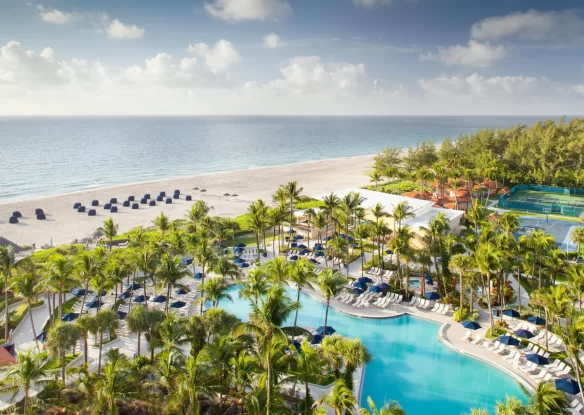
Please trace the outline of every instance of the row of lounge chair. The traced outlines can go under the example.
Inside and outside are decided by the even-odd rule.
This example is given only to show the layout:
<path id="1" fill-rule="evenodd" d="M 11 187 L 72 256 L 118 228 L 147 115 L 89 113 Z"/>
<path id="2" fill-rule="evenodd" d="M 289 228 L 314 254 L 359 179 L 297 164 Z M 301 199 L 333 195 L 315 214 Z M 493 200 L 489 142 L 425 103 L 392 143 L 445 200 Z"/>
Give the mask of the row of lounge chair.
<path id="1" fill-rule="evenodd" d="M 528 330 L 537 335 L 529 340 L 542 346 L 546 346 L 546 331 L 542 329 L 538 329 L 534 325 L 523 322 L 521 322 L 513 326 L 508 327 L 514 331 L 521 329 Z M 564 350 L 563 340 L 553 333 L 547 331 L 548 343 L 548 349 L 555 351 L 559 351 Z"/>
<path id="2" fill-rule="evenodd" d="M 403 299 L 403 295 L 394 293 L 389 293 L 386 297 L 382 297 L 377 300 L 377 301 L 372 304 L 382 308 L 387 308 L 390 304 L 395 303 L 400 303 Z"/>
<path id="3" fill-rule="evenodd" d="M 366 274 L 372 275 L 374 276 L 385 277 L 389 278 L 395 276 L 397 272 L 390 270 L 384 270 L 380 268 L 372 267 L 370 270 L 366 271 Z"/>

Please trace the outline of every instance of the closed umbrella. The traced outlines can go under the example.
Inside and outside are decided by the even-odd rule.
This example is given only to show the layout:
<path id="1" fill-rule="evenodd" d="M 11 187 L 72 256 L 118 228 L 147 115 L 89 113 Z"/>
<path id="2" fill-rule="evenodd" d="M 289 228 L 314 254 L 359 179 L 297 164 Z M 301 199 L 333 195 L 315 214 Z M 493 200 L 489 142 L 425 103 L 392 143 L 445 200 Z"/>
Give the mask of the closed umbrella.
<path id="1" fill-rule="evenodd" d="M 462 324 L 466 329 L 477 330 L 481 328 L 480 324 L 476 322 L 472 321 L 464 321 Z"/>
<path id="2" fill-rule="evenodd" d="M 441 297 L 438 293 L 434 292 L 426 292 L 425 295 L 426 298 L 430 300 L 437 300 L 441 298 Z"/>

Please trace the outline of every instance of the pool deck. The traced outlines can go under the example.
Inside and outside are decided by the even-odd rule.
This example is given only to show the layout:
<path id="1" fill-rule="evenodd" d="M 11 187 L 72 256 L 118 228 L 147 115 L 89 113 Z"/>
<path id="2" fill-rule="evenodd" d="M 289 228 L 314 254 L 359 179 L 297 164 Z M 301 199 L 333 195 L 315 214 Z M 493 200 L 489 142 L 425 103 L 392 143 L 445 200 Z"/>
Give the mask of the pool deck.
<path id="1" fill-rule="evenodd" d="M 452 319 L 452 314 L 446 315 L 441 315 L 431 311 L 409 306 L 405 301 L 399 304 L 392 304 L 386 309 L 373 306 L 365 308 L 357 308 L 331 298 L 330 306 L 338 312 L 360 318 L 382 319 L 399 317 L 404 315 L 408 315 L 439 324 L 437 335 L 440 341 L 447 347 L 456 352 L 483 362 L 501 371 L 523 385 L 532 393 L 538 384 L 500 356 L 493 353 L 480 345 L 475 345 L 461 340 L 467 331 L 461 324 L 455 323 Z M 318 290 L 312 291 L 304 288 L 303 292 L 319 302 L 325 304 L 326 300 Z M 488 313 L 481 311 L 481 317 L 479 321 L 484 327 L 489 326 Z M 473 337 L 477 335 L 484 335 L 486 328 L 473 332 Z M 361 387 L 356 390 L 357 396 L 361 397 Z"/>

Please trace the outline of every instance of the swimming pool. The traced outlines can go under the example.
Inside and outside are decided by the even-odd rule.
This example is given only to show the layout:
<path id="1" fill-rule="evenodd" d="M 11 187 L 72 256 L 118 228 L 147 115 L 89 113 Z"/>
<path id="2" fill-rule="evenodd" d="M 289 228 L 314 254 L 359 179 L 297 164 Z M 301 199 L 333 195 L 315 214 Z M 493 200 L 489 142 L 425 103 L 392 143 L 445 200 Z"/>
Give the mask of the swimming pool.
<path id="1" fill-rule="evenodd" d="M 366 406 L 367 396 L 371 396 L 378 405 L 390 400 L 398 400 L 409 415 L 459 415 L 475 407 L 489 409 L 493 414 L 496 400 L 504 399 L 506 395 L 522 396 L 520 388 L 514 380 L 493 367 L 453 351 L 440 342 L 437 335 L 438 324 L 408 316 L 386 319 L 367 319 L 354 317 L 339 313 L 330 308 L 327 324 L 333 326 L 342 335 L 361 338 L 373 356 L 373 360 L 366 368 L 361 405 Z M 301 299 L 302 308 L 299 313 L 298 324 L 307 327 L 317 327 L 324 324 L 325 306 L 303 293 Z M 247 322 L 250 307 L 248 301 L 238 298 L 237 287 L 232 287 L 231 292 L 233 303 L 223 299 L 219 306 Z M 295 298 L 295 291 L 287 287 L 290 297 Z M 293 315 L 288 324 L 293 325 Z"/>

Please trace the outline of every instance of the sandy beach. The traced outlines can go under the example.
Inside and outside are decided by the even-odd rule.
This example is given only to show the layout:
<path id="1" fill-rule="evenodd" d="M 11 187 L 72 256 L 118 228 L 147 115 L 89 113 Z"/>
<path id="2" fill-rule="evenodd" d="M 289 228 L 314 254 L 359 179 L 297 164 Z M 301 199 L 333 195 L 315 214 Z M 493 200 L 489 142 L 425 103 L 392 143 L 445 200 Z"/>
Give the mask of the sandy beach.
<path id="1" fill-rule="evenodd" d="M 296 179 L 303 188 L 305 195 L 313 195 L 368 184 L 367 170 L 373 165 L 373 155 L 311 162 L 306 163 L 228 172 L 117 186 L 28 200 L 0 203 L 0 236 L 21 245 L 35 244 L 40 247 L 51 242 L 55 245 L 70 243 L 74 240 L 89 237 L 110 215 L 119 227 L 119 232 L 124 232 L 137 226 L 149 226 L 154 218 L 163 212 L 172 219 L 182 218 L 195 200 L 203 200 L 214 207 L 213 216 L 234 217 L 245 212 L 250 203 L 260 198 L 271 204 L 272 195 L 279 185 Z M 171 195 L 175 189 L 181 190 L 181 197 L 170 205 L 158 201 L 156 206 L 140 205 L 137 211 L 121 205 L 131 194 L 139 201 L 145 193 L 150 193 L 154 199 L 162 190 Z M 95 198 L 101 205 L 96 207 L 97 215 L 91 217 L 72 208 L 78 201 L 91 210 L 91 203 Z M 118 198 L 119 212 L 112 214 L 102 206 L 113 197 Z M 7 223 L 13 211 L 20 211 L 23 216 L 16 225 Z M 46 220 L 36 220 L 35 208 L 42 208 L 46 215 Z M 237 194 L 237 197 L 222 196 L 226 193 Z M 204 192 L 192 190 L 196 187 L 208 190 Z M 189 193 L 193 201 L 184 200 Z"/>

